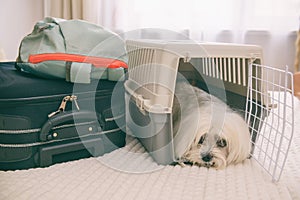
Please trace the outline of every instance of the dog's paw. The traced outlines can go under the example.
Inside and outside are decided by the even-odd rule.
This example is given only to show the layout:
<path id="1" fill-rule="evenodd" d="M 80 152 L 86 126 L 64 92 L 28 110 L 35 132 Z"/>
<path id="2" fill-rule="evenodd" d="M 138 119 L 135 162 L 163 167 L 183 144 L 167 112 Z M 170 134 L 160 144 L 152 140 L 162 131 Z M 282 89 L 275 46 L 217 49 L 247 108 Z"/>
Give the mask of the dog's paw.
<path id="1" fill-rule="evenodd" d="M 178 164 L 182 167 L 186 167 L 186 164 L 183 162 L 178 162 Z"/>

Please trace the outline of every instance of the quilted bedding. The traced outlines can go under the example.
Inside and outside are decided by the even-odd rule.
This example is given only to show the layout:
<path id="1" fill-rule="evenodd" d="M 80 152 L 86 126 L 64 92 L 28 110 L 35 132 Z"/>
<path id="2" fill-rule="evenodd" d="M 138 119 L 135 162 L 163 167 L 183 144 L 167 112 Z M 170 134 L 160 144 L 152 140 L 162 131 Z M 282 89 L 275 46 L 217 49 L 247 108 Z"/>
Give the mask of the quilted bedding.
<path id="1" fill-rule="evenodd" d="M 257 162 L 253 159 L 249 159 L 240 164 L 228 167 L 224 170 L 218 170 L 188 166 L 184 167 L 178 166 L 161 166 L 156 164 L 138 141 L 137 139 L 128 136 L 126 146 L 97 158 L 91 158 L 58 164 L 45 168 L 11 171 L 0 171 L 0 199 L 206 199 L 228 199 L 232 200 L 237 199 L 252 199 L 256 200 L 260 199 L 264 200 L 271 199 L 300 199 L 300 122 L 300 101 L 295 98 L 295 131 L 287 161 L 283 173 L 279 182 L 272 182 L 271 176 L 265 172 Z"/>

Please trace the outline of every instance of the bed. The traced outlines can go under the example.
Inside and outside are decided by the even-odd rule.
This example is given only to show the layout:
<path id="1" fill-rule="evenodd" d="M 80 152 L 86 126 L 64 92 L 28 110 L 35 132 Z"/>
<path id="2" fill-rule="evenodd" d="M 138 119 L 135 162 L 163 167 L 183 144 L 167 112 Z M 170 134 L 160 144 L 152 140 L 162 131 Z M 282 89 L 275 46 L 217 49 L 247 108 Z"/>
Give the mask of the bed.
<path id="1" fill-rule="evenodd" d="M 242 163 L 234 166 L 230 166 L 223 170 L 210 169 L 193 166 L 182 167 L 178 165 L 169 165 L 165 166 L 156 164 L 145 150 L 138 140 L 130 136 L 127 136 L 126 146 L 104 155 L 100 157 L 95 157 L 69 162 L 58 164 L 45 168 L 11 171 L 0 171 L 0 199 L 207 199 L 265 199 L 263 200 L 272 199 L 300 199 L 300 158 L 299 154 L 300 150 L 300 124 L 296 122 L 300 121 L 300 100 L 291 95 L 287 97 L 294 99 L 294 109 L 295 121 L 294 134 L 287 160 L 281 177 L 278 182 L 274 182 L 269 174 L 253 159 L 248 159 Z"/>

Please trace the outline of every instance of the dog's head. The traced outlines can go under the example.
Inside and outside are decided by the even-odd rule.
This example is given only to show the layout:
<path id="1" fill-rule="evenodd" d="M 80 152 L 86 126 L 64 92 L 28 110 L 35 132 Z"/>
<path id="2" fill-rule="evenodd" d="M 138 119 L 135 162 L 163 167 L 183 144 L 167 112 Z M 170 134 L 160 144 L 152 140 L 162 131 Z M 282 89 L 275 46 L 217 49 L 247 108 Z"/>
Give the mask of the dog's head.
<path id="1" fill-rule="evenodd" d="M 184 154 L 183 159 L 191 163 L 195 164 L 200 166 L 211 167 L 218 169 L 222 169 L 231 164 L 235 164 L 243 161 L 249 156 L 251 148 L 250 139 L 250 134 L 247 125 L 241 117 L 234 113 L 227 113 L 222 130 L 218 131 L 213 131 L 203 132 L 203 130 L 199 130 L 197 135 L 190 147 L 188 151 Z"/>

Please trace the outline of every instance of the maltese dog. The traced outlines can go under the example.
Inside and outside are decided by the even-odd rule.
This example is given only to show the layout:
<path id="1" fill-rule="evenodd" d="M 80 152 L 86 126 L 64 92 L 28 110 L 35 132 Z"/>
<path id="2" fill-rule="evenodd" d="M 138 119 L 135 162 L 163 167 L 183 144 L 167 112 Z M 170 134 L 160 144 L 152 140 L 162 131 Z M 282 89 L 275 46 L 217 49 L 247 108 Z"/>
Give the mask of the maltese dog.
<path id="1" fill-rule="evenodd" d="M 203 166 L 208 168 L 212 167 L 218 169 L 222 169 L 229 165 L 241 162 L 249 157 L 251 149 L 251 142 L 249 128 L 247 124 L 241 116 L 219 99 L 196 87 L 192 86 L 187 82 L 178 82 L 176 85 L 172 114 L 173 119 L 174 149 L 176 158 L 180 165 L 190 164 L 194 165 Z"/>

